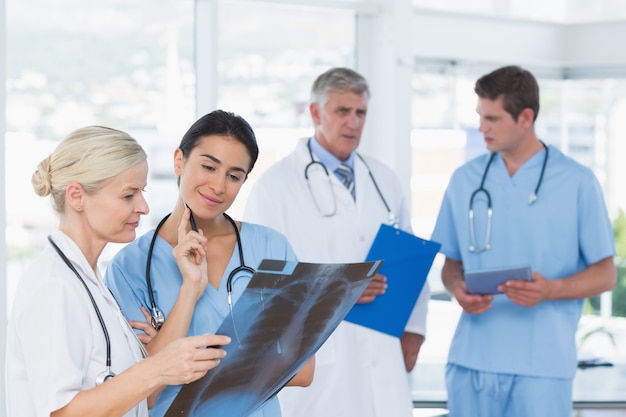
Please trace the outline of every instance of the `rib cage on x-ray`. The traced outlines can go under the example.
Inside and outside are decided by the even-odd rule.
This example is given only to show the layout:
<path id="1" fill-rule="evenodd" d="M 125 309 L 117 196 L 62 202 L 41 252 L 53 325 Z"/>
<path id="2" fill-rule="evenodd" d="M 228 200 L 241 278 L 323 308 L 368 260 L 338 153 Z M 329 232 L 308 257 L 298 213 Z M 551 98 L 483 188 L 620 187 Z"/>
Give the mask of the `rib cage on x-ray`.
<path id="1" fill-rule="evenodd" d="M 224 417 L 242 417 L 250 413 L 282 388 L 301 367 L 319 348 L 341 321 L 354 304 L 380 266 L 381 262 L 373 262 L 350 264 L 311 264 L 264 260 L 239 299 L 216 333 L 229 335 L 233 341 L 226 347 L 227 355 L 218 366 L 198 381 L 183 387 L 167 412 L 165 417 L 213 415 Z"/>

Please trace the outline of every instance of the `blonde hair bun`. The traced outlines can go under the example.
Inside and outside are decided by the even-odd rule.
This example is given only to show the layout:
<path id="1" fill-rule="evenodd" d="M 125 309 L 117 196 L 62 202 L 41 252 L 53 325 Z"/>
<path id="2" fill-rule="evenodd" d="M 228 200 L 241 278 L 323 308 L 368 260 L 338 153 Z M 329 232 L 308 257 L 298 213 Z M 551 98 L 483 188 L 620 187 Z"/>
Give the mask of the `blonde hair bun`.
<path id="1" fill-rule="evenodd" d="M 31 180 L 32 185 L 37 195 L 44 197 L 51 193 L 50 165 L 50 156 L 38 163 L 37 170 L 33 174 Z"/>

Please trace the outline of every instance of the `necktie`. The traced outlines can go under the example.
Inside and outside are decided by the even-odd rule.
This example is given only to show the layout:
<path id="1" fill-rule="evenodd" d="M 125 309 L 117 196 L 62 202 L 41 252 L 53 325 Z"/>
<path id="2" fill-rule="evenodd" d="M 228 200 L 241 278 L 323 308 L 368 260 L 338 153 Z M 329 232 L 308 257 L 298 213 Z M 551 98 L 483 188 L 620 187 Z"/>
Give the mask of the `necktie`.
<path id="1" fill-rule="evenodd" d="M 352 170 L 349 166 L 345 164 L 341 164 L 335 171 L 335 173 L 342 182 L 344 186 L 348 189 L 354 200 L 355 196 L 355 188 L 353 175 Z"/>

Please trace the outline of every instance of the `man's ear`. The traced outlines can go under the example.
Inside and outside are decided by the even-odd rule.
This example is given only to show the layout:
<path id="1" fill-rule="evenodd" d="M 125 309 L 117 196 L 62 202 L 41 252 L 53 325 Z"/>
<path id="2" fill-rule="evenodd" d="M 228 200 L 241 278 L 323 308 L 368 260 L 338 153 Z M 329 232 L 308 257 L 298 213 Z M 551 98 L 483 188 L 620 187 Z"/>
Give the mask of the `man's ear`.
<path id="1" fill-rule="evenodd" d="M 183 151 L 179 148 L 177 148 L 174 152 L 174 171 L 176 176 L 179 177 L 183 174 L 182 173 L 184 167 L 185 159 L 183 153 Z"/>
<path id="2" fill-rule="evenodd" d="M 530 108 L 527 108 L 523 109 L 518 118 L 518 123 L 522 124 L 522 126 L 526 127 L 530 127 L 533 125 L 534 121 L 534 111 Z"/>
<path id="3" fill-rule="evenodd" d="M 75 210 L 82 211 L 84 202 L 84 198 L 85 192 L 83 187 L 80 183 L 76 182 L 72 182 L 67 185 L 66 191 L 66 203 Z"/>
<path id="4" fill-rule="evenodd" d="M 321 124 L 320 118 L 320 114 L 321 110 L 319 104 L 313 102 L 309 104 L 309 110 L 313 121 L 315 126 L 317 126 Z"/>

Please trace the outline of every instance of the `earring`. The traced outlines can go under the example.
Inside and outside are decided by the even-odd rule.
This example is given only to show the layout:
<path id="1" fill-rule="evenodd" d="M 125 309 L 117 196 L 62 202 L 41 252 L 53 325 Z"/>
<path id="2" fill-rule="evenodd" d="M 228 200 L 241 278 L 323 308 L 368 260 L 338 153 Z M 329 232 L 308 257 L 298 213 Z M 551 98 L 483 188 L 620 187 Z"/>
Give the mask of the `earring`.
<path id="1" fill-rule="evenodd" d="M 83 208 L 84 207 L 81 206 L 77 207 L 77 211 L 79 211 L 79 212 L 83 210 Z"/>

